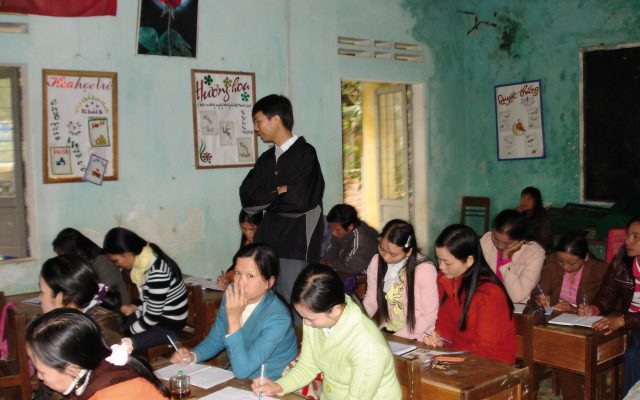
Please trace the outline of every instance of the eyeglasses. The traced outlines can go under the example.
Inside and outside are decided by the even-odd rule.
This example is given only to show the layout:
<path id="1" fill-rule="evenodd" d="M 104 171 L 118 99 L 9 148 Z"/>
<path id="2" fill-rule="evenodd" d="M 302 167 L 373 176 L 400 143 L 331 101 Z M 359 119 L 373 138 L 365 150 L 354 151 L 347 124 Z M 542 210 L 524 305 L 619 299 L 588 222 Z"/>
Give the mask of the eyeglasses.
<path id="1" fill-rule="evenodd" d="M 628 241 L 636 242 L 640 241 L 640 232 L 628 232 L 626 235 L 625 239 Z"/>

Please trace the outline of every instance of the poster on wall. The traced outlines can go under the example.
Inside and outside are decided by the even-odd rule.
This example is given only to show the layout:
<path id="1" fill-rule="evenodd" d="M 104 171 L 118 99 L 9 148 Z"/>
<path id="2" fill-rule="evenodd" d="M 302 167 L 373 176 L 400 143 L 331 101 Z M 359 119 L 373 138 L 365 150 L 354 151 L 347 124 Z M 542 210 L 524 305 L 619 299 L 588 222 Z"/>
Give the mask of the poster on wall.
<path id="1" fill-rule="evenodd" d="M 543 124 L 541 80 L 534 80 L 525 82 L 495 86 L 496 118 L 498 160 L 545 158 L 545 150 Z"/>
<path id="2" fill-rule="evenodd" d="M 100 180 L 118 180 L 117 157 L 118 116 L 117 109 L 117 72 L 107 72 L 81 71 L 43 69 L 43 178 L 45 183 L 80 182 L 87 180 L 97 184 L 97 179 L 86 179 L 87 175 Z M 101 160 L 100 177 L 95 176 L 95 168 L 87 174 L 88 168 L 93 167 L 97 159 Z"/>
<path id="3" fill-rule="evenodd" d="M 139 0 L 138 35 L 138 54 L 158 55 L 196 58 L 197 50 L 198 0 Z"/>
<path id="4" fill-rule="evenodd" d="M 256 160 L 257 148 L 257 140 L 253 130 L 252 117 L 252 108 L 255 102 L 255 74 L 244 72 L 192 70 L 192 97 L 194 128 L 194 144 L 196 168 L 217 168 L 253 166 Z"/>

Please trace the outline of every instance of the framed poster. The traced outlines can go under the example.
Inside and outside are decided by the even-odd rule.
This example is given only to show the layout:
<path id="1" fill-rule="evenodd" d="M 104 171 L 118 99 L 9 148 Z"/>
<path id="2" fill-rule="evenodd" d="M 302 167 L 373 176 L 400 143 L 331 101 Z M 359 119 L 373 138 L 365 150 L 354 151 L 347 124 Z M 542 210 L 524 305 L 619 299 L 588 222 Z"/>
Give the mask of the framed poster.
<path id="1" fill-rule="evenodd" d="M 255 74 L 243 72 L 196 70 L 192 70 L 192 98 L 194 125 L 194 151 L 196 168 L 220 168 L 253 166 L 256 160 L 257 148 L 257 139 L 254 134 L 252 120 L 252 108 L 255 102 Z"/>
<path id="2" fill-rule="evenodd" d="M 105 167 L 100 180 L 118 180 L 117 142 L 118 132 L 117 91 L 117 72 L 101 72 L 43 69 L 43 183 L 83 182 L 90 160 L 98 158 L 105 161 Z"/>
<path id="3" fill-rule="evenodd" d="M 498 160 L 507 160 L 541 158 L 546 157 L 545 150 L 543 126 L 542 103 L 541 80 L 534 80 L 525 82 L 495 86 L 496 120 Z"/>
<path id="4" fill-rule="evenodd" d="M 197 52 L 198 12 L 198 0 L 140 0 L 138 18 L 138 45 L 137 54 L 159 55 L 196 58 Z"/>

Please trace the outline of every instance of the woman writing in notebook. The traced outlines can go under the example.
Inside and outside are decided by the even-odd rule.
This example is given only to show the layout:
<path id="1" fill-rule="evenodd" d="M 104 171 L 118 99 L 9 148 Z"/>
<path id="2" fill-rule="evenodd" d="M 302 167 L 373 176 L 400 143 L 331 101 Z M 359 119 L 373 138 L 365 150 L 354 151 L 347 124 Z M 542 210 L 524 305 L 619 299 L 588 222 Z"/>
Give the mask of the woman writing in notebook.
<path id="1" fill-rule="evenodd" d="M 608 268 L 598 293 L 590 305 L 580 305 L 580 315 L 604 315 L 605 317 L 593 324 L 593 329 L 608 335 L 623 327 L 627 329 L 627 346 L 624 356 L 624 395 L 640 378 L 640 216 L 632 218 L 627 227 L 627 234 L 625 242 Z M 621 314 L 615 310 L 622 310 Z"/>
<path id="2" fill-rule="evenodd" d="M 463 225 L 451 225 L 442 231 L 435 242 L 437 258 L 440 270 L 438 277 L 438 287 L 440 302 L 435 330 L 431 335 L 427 335 L 422 339 L 425 344 L 436 346 L 443 346 L 459 350 L 469 351 L 485 357 L 513 364 L 515 362 L 516 346 L 515 324 L 512 317 L 513 305 L 502 283 L 486 263 L 476 233 L 470 228 Z"/>
<path id="3" fill-rule="evenodd" d="M 555 312 L 578 314 L 580 305 L 588 304 L 589 299 L 593 299 L 599 290 L 603 277 L 607 270 L 606 264 L 596 258 L 590 253 L 586 239 L 580 233 L 568 233 L 560 237 L 553 253 L 548 257 L 542 272 L 540 281 L 531 294 L 531 298 L 537 305 L 546 309 L 551 306 Z M 564 400 L 577 400 L 583 398 L 583 378 L 579 374 L 559 369 L 553 369 Z"/>
<path id="4" fill-rule="evenodd" d="M 181 348 L 171 356 L 171 363 L 189 363 L 206 361 L 226 349 L 234 375 L 239 378 L 253 378 L 261 374 L 261 365 L 265 364 L 265 376 L 274 379 L 279 378 L 287 365 L 297 354 L 297 342 L 288 308 L 278 297 L 273 289 L 279 270 L 279 262 L 274 250 L 270 246 L 262 244 L 251 244 L 240 249 L 234 257 L 234 282 L 226 290 L 213 327 L 205 339 L 191 351 Z"/>
<path id="5" fill-rule="evenodd" d="M 436 281 L 437 274 L 435 265 L 419 253 L 413 226 L 407 222 L 396 219 L 388 222 L 381 233 L 378 246 L 378 254 L 373 257 L 367 269 L 367 290 L 363 303 L 367 313 L 371 317 L 378 312 L 380 324 L 384 329 L 399 336 L 411 339 L 421 339 L 424 335 L 433 332 L 438 310 L 438 293 Z"/>
<path id="6" fill-rule="evenodd" d="M 485 234 L 480 240 L 483 253 L 487 263 L 504 285 L 513 303 L 526 303 L 529 298 L 531 292 L 539 280 L 545 257 L 545 251 L 538 243 L 529 240 L 528 225 L 525 216 L 514 210 L 509 209 L 499 212 L 494 219 L 492 231 Z"/>
<path id="7" fill-rule="evenodd" d="M 256 231 L 262 219 L 263 214 L 259 212 L 252 215 L 247 214 L 244 210 L 241 210 L 238 219 L 238 221 L 241 232 L 240 248 L 248 245 L 252 243 Z M 216 283 L 219 288 L 223 290 L 227 288 L 234 280 L 234 265 L 228 268 L 226 272 L 218 277 Z"/>
<path id="8" fill-rule="evenodd" d="M 297 311 L 303 319 L 303 336 L 301 353 L 297 364 L 281 378 L 276 381 L 258 378 L 253 380 L 252 388 L 254 393 L 270 396 L 292 392 L 308 384 L 321 372 L 323 373 L 323 390 L 322 399 L 350 399 L 367 400 L 372 399 L 397 400 L 401 399 L 400 387 L 396 376 L 393 357 L 386 341 L 376 326 L 345 293 L 343 283 L 336 271 L 325 265 L 319 264 L 312 264 L 301 271 L 293 286 L 291 301 Z"/>
<path id="9" fill-rule="evenodd" d="M 121 323 L 122 319 L 118 311 L 120 305 L 118 293 L 110 291 L 109 287 L 99 282 L 96 274 L 84 258 L 70 254 L 55 257 L 46 261 L 41 268 L 39 280 L 40 293 L 39 297 L 42 310 L 45 313 L 58 308 L 66 307 L 79 310 L 91 317 L 98 323 L 109 345 L 119 343 L 122 337 Z"/>
<path id="10" fill-rule="evenodd" d="M 567 233 L 560 237 L 553 253 L 548 257 L 542 272 L 539 284 L 532 290 L 531 297 L 539 307 L 552 307 L 557 312 L 578 314 L 578 305 L 593 299 L 598 291 L 604 275 L 607 269 L 606 264 L 590 253 L 586 238 L 578 233 Z"/>
<path id="11" fill-rule="evenodd" d="M 180 269 L 174 260 L 165 254 L 160 247 L 143 239 L 135 233 L 127 229 L 118 227 L 110 230 L 105 236 L 103 248 L 108 257 L 119 267 L 130 271 L 131 281 L 137 285 L 142 304 L 138 305 L 132 304 L 122 306 L 121 311 L 126 317 L 124 335 L 132 338 L 135 352 L 141 352 L 151 347 L 168 343 L 167 335 L 175 335 L 185 326 L 188 311 L 186 290 Z"/>

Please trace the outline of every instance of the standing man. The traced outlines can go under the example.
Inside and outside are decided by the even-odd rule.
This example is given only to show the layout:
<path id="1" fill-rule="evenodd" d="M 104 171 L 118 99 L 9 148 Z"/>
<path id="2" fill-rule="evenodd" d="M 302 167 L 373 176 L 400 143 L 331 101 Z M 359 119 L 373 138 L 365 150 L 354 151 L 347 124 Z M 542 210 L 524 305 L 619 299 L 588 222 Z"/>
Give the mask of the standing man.
<path id="1" fill-rule="evenodd" d="M 276 290 L 288 303 L 293 284 L 299 273 L 307 264 L 319 261 L 324 227 L 322 219 L 322 198 L 324 190 L 324 181 L 314 146 L 307 143 L 305 139 L 292 133 L 294 118 L 290 101 L 284 96 L 272 94 L 261 99 L 254 105 L 252 112 L 254 131 L 265 143 L 274 143 L 273 147 L 261 154 L 254 167 L 248 174 L 240 186 L 240 196 L 243 209 L 250 214 L 263 211 L 263 219 L 254 237 L 254 241 L 269 244 L 275 248 L 280 259 L 280 272 L 276 281 Z"/>

